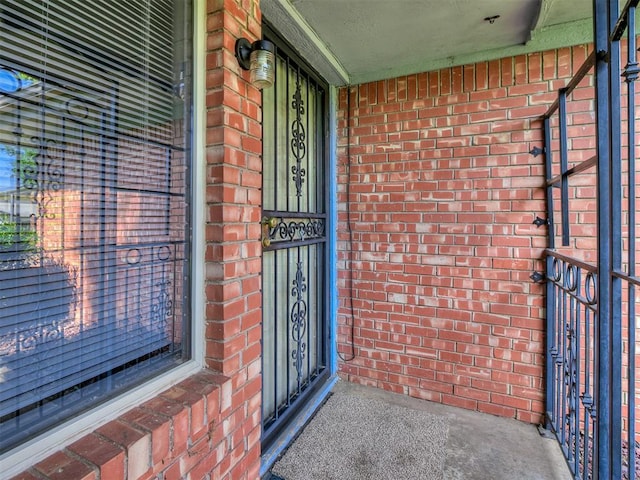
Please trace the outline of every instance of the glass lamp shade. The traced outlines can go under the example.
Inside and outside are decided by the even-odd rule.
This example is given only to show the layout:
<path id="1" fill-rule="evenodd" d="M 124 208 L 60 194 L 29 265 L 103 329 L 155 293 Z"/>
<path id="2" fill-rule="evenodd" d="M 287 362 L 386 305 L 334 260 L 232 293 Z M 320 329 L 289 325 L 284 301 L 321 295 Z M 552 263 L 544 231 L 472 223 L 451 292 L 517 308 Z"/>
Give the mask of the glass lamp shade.
<path id="1" fill-rule="evenodd" d="M 269 50 L 264 50 L 254 49 L 250 55 L 250 80 L 253 85 L 260 89 L 272 87 L 274 80 L 274 53 Z"/>

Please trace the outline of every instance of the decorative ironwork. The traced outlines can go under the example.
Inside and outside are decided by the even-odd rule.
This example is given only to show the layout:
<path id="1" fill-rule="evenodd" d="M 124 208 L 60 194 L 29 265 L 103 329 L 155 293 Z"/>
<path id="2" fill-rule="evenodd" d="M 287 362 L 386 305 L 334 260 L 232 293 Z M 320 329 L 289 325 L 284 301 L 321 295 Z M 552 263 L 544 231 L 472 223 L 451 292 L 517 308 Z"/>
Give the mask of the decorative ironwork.
<path id="1" fill-rule="evenodd" d="M 328 86 L 306 68 L 305 62 L 276 43 L 276 74 L 274 88 L 266 91 L 263 99 L 264 137 L 273 139 L 264 156 L 263 169 L 268 188 L 263 189 L 263 206 L 260 229 L 263 252 L 264 293 L 263 298 L 263 373 L 262 436 L 263 446 L 272 444 L 290 419 L 305 406 L 312 390 L 329 378 L 327 342 L 326 280 L 328 216 L 326 212 L 326 159 L 323 155 L 326 129 L 325 103 Z M 265 27 L 265 38 L 272 39 L 269 29 Z M 280 139 L 283 128 L 286 139 Z"/>
<path id="2" fill-rule="evenodd" d="M 564 368 L 564 379 L 566 391 L 567 409 L 565 416 L 565 425 L 567 432 L 567 437 L 566 441 L 572 448 L 568 450 L 570 463 L 578 450 L 580 449 L 575 447 L 576 443 L 577 406 L 578 398 L 577 392 L 578 384 L 577 372 L 578 368 L 577 363 L 577 358 L 579 327 L 576 323 L 575 315 L 570 314 L 565 322 L 565 340 L 566 346 Z M 564 284 L 566 291 L 573 297 L 578 295 L 577 272 L 577 267 L 568 263 L 565 268 Z M 576 301 L 572 298 L 569 301 L 573 303 Z"/>
<path id="3" fill-rule="evenodd" d="M 165 264 L 170 258 L 171 254 L 169 247 L 163 246 L 157 250 L 156 255 L 158 261 L 162 263 L 162 272 L 161 279 L 154 284 L 158 289 L 157 297 L 152 300 L 151 309 L 151 315 L 152 327 L 157 328 L 164 329 L 171 318 L 173 314 L 173 302 L 171 294 L 171 281 L 167 279 Z"/>
<path id="4" fill-rule="evenodd" d="M 18 350 L 23 352 L 35 349 L 39 345 L 43 345 L 63 338 L 63 332 L 60 320 L 54 320 L 46 324 L 36 324 L 28 327 L 21 332 L 18 333 Z"/>
<path id="5" fill-rule="evenodd" d="M 0 307 L 16 315 L 21 315 L 26 321 L 16 323 L 12 327 L 0 329 L 0 356 L 20 355 L 38 350 L 44 347 L 50 349 L 53 342 L 65 339 L 65 326 L 75 315 L 77 300 L 77 268 L 46 258 L 38 260 L 38 256 L 33 255 L 33 260 L 27 259 L 16 260 L 5 265 L 0 270 L 0 281 L 5 283 L 5 298 L 17 297 L 21 290 L 29 289 L 42 276 L 51 284 L 55 284 L 53 291 L 45 291 L 30 296 L 28 300 L 13 305 L 7 300 L 0 303 Z M 20 275 L 15 273 L 18 269 L 28 273 Z"/>
<path id="6" fill-rule="evenodd" d="M 593 341 L 595 337 L 595 322 L 597 307 L 596 278 L 594 266 L 548 251 L 548 332 L 549 339 L 547 352 L 550 366 L 550 401 L 547 407 L 549 425 L 556 435 L 563 448 L 571 469 L 582 478 L 582 472 L 592 472 L 593 442 L 592 437 L 595 420 L 595 409 L 593 391 L 595 352 Z"/>
<path id="7" fill-rule="evenodd" d="M 305 180 L 306 173 L 306 169 L 302 167 L 302 162 L 306 154 L 306 134 L 302 119 L 304 112 L 304 101 L 302 100 L 300 79 L 298 75 L 296 86 L 296 90 L 293 96 L 292 107 L 296 113 L 296 117 L 291 126 L 292 134 L 291 146 L 292 152 L 296 160 L 296 165 L 291 166 L 291 170 L 296 188 L 296 197 L 302 197 L 302 186 Z"/>
<path id="8" fill-rule="evenodd" d="M 303 274 L 303 264 L 299 261 L 297 264 L 296 276 L 293 282 L 293 286 L 291 290 L 291 296 L 296 299 L 291 309 L 290 317 L 292 326 L 291 331 L 292 339 L 296 343 L 291 354 L 296 371 L 298 385 L 300 386 L 303 376 L 303 362 L 306 356 L 306 350 L 307 346 L 304 340 L 305 333 L 307 328 L 307 305 L 304 299 L 304 294 L 307 289 L 306 280 Z"/>
<path id="9" fill-rule="evenodd" d="M 122 307 L 124 311 L 119 320 L 120 327 L 132 332 L 145 329 L 145 338 L 144 342 L 162 349 L 166 344 L 166 338 L 169 333 L 171 320 L 175 314 L 175 307 L 174 298 L 176 294 L 172 272 L 176 260 L 175 245 L 168 244 L 157 246 L 140 246 L 129 248 L 120 255 L 121 261 L 118 266 L 124 276 L 124 281 L 118 286 L 116 295 L 123 298 Z M 142 290 L 146 284 L 149 288 L 148 300 L 140 301 L 147 294 Z M 148 282 L 143 278 L 149 278 Z"/>
<path id="10" fill-rule="evenodd" d="M 277 221 L 273 227 L 267 225 L 268 231 L 269 244 L 286 241 L 320 239 L 325 239 L 326 222 L 324 218 L 310 218 L 294 219 L 281 217 L 276 219 Z"/>
<path id="11" fill-rule="evenodd" d="M 58 142 L 52 139 L 32 137 L 31 142 L 37 147 L 37 153 L 27 158 L 26 165 L 22 160 L 19 162 L 22 178 L 22 186 L 26 189 L 31 191 L 31 197 L 32 201 L 37 207 L 37 212 L 31 215 L 41 219 L 54 219 L 56 214 L 49 210 L 49 207 L 54 200 L 54 193 L 62 189 L 64 178 L 63 180 L 62 166 L 56 157 L 55 153 L 59 147 Z M 22 154 L 18 153 L 18 155 L 25 156 Z"/>
<path id="12" fill-rule="evenodd" d="M 639 78 L 640 72 L 640 68 L 638 62 L 634 62 L 627 64 L 622 74 L 628 84 L 635 81 Z"/>

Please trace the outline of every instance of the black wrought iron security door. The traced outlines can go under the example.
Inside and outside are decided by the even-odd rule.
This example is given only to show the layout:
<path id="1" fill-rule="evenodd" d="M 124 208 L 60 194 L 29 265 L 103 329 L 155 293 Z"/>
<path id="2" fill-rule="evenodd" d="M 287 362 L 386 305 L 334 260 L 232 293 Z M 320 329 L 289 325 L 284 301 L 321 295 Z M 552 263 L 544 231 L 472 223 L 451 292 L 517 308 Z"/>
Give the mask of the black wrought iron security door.
<path id="1" fill-rule="evenodd" d="M 263 91 L 263 216 L 262 220 L 263 270 L 263 443 L 268 445 L 303 405 L 306 400 L 328 376 L 327 362 L 326 281 L 326 238 L 327 224 L 325 186 L 325 118 L 326 86 L 313 74 L 285 47 L 276 42 L 276 71 L 274 87 Z"/>

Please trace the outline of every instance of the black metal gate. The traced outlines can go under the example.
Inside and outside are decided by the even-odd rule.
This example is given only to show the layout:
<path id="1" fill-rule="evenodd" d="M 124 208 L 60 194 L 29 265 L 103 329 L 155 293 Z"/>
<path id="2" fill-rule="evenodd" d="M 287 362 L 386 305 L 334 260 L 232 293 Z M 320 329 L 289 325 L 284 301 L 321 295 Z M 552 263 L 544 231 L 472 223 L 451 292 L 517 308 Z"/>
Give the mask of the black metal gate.
<path id="1" fill-rule="evenodd" d="M 262 221 L 263 269 L 263 444 L 268 445 L 284 427 L 310 396 L 328 378 L 327 357 L 327 267 L 326 234 L 327 229 L 326 166 L 326 120 L 327 86 L 274 34 L 265 29 L 268 39 L 276 44 L 275 85 L 263 91 L 263 217 Z"/>
<path id="2" fill-rule="evenodd" d="M 640 390 L 636 366 L 638 362 L 636 329 L 640 318 L 637 313 L 637 289 L 640 285 L 636 255 L 638 227 L 638 174 L 636 165 L 637 105 L 635 83 L 640 73 L 637 58 L 635 15 L 639 0 L 628 0 L 620 12 L 618 0 L 594 0 L 594 50 L 578 73 L 560 93 L 558 99 L 544 117 L 547 190 L 549 218 L 549 248 L 547 252 L 547 425 L 556 434 L 575 479 L 635 479 L 638 475 L 637 401 Z M 592 98 L 594 141 L 586 149 L 572 138 L 582 127 L 575 115 L 577 102 Z M 572 203 L 586 187 L 593 189 L 594 206 L 589 212 L 575 210 Z M 582 245 L 574 237 L 585 233 L 585 228 L 593 230 L 591 245 Z M 575 96 L 577 90 L 591 90 L 591 94 Z M 562 246 L 555 245 L 556 234 L 562 238 Z"/>

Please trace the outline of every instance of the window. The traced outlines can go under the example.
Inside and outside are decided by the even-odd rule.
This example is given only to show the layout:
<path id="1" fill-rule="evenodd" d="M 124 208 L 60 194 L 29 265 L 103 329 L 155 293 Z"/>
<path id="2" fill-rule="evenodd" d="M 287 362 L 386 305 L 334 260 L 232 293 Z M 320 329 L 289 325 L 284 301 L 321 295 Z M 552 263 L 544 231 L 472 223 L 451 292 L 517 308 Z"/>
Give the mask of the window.
<path id="1" fill-rule="evenodd" d="M 0 453 L 93 406 L 189 359 L 190 352 L 189 308 L 191 65 L 191 8 L 189 0 L 139 0 L 113 3 L 96 0 L 8 0 L 0 2 Z"/>

